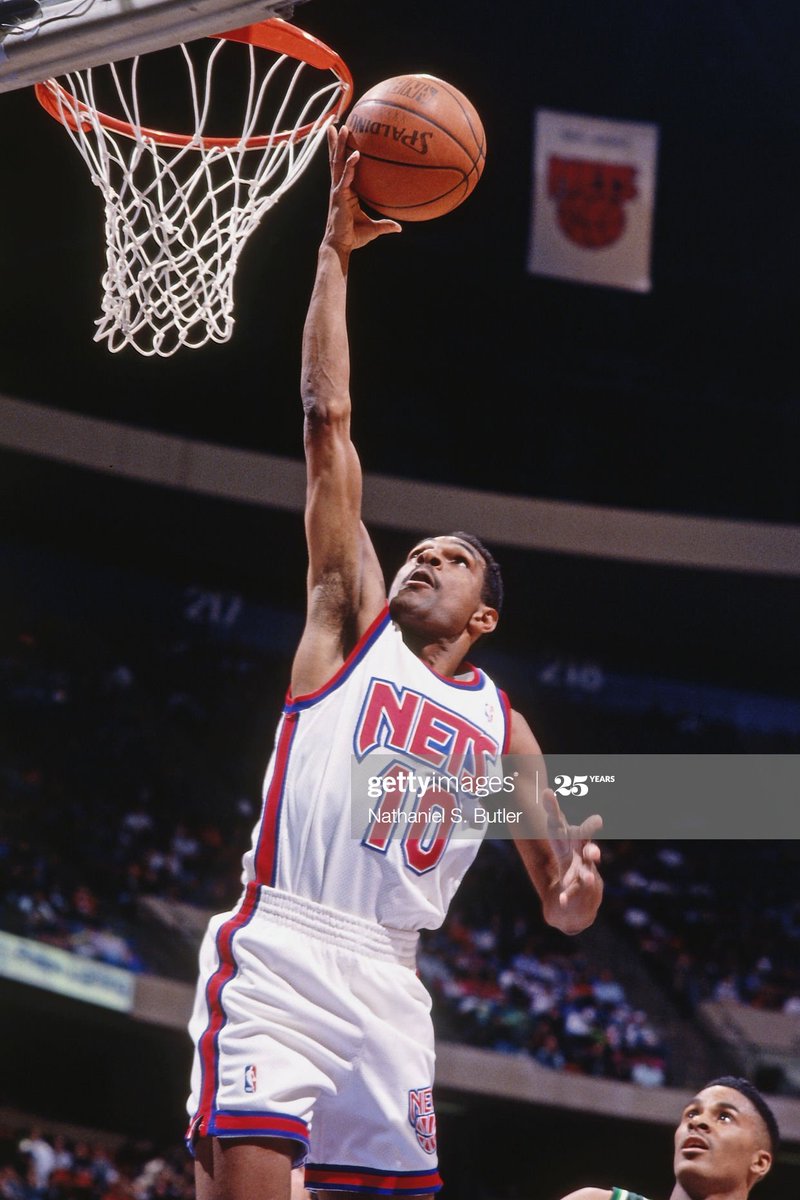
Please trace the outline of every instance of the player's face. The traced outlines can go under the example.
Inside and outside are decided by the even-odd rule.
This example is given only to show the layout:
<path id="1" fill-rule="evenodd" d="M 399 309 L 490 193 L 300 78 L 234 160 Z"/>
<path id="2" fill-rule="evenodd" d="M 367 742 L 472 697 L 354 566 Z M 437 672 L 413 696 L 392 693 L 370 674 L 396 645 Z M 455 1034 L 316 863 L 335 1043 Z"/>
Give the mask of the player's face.
<path id="1" fill-rule="evenodd" d="M 676 1179 L 693 1200 L 700 1200 L 713 1194 L 744 1196 L 751 1186 L 767 1172 L 772 1161 L 766 1131 L 761 1117 L 747 1098 L 735 1089 L 717 1085 L 703 1090 L 687 1105 L 675 1134 L 674 1170 Z"/>
<path id="2" fill-rule="evenodd" d="M 389 591 L 390 614 L 401 626 L 430 633 L 431 637 L 456 635 L 462 631 L 476 612 L 487 609 L 481 598 L 484 581 L 485 564 L 483 558 L 469 544 L 447 535 L 423 540 L 412 549 L 396 576 Z"/>

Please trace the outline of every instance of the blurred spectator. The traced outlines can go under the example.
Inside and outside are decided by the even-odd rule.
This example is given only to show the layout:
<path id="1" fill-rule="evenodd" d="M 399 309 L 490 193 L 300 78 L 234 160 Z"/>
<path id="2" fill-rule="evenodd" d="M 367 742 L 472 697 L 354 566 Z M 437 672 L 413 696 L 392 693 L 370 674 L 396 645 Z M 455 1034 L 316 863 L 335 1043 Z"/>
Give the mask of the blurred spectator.
<path id="1" fill-rule="evenodd" d="M 35 1196 L 44 1196 L 49 1182 L 51 1172 L 55 1163 L 55 1152 L 52 1144 L 43 1134 L 41 1128 L 33 1127 L 28 1134 L 19 1141 L 19 1149 L 22 1155 L 28 1159 L 28 1166 L 27 1181 L 30 1185 Z"/>

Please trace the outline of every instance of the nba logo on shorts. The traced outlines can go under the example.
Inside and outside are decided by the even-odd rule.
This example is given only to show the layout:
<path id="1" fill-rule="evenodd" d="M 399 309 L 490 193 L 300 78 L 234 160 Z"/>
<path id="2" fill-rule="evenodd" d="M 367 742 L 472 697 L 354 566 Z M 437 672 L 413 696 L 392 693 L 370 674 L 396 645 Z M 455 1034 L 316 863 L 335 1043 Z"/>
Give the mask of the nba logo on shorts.
<path id="1" fill-rule="evenodd" d="M 418 1142 L 426 1154 L 434 1154 L 436 1150 L 436 1120 L 431 1087 L 409 1090 L 409 1122 L 414 1128 Z"/>
<path id="2" fill-rule="evenodd" d="M 256 1092 L 257 1088 L 257 1072 L 255 1063 L 244 1067 L 244 1092 L 248 1094 L 252 1094 Z"/>

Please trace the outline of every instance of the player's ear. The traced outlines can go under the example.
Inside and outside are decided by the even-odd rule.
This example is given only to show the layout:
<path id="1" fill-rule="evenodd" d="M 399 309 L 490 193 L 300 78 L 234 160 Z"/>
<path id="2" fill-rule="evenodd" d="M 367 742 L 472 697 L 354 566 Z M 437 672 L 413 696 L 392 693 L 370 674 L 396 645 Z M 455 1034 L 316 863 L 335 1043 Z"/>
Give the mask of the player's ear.
<path id="1" fill-rule="evenodd" d="M 772 1155 L 767 1149 L 760 1149 L 754 1156 L 751 1166 L 753 1172 L 756 1176 L 756 1182 L 759 1182 L 770 1170 L 772 1163 Z"/>
<path id="2" fill-rule="evenodd" d="M 499 618 L 499 614 L 497 610 L 487 605 L 482 604 L 476 609 L 471 618 L 468 627 L 475 639 L 491 632 L 496 628 Z"/>

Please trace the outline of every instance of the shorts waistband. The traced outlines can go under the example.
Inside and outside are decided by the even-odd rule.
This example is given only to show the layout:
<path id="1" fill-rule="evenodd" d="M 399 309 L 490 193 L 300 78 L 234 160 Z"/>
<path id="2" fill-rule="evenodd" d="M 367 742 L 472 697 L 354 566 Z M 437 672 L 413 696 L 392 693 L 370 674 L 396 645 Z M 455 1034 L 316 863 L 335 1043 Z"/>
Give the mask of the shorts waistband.
<path id="1" fill-rule="evenodd" d="M 300 932 L 351 951 L 397 963 L 412 969 L 416 968 L 416 955 L 419 936 L 418 932 L 390 928 L 269 886 L 261 886 L 257 905 L 258 911 L 268 915 L 272 921 L 295 929 Z"/>

